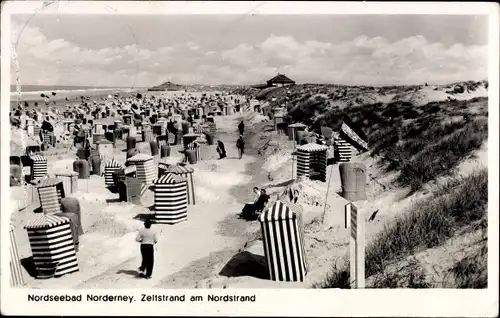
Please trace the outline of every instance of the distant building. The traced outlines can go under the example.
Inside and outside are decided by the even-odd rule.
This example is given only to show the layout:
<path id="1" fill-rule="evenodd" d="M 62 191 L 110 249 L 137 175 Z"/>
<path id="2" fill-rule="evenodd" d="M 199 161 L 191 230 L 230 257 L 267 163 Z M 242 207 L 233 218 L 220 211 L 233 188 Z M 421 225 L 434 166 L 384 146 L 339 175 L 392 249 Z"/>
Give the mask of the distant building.
<path id="1" fill-rule="evenodd" d="M 251 87 L 259 89 L 263 89 L 271 87 L 281 87 L 295 85 L 295 82 L 283 74 L 278 74 L 278 75 L 269 80 L 268 80 L 266 84 L 259 84 L 251 86 Z"/>
<path id="2" fill-rule="evenodd" d="M 278 74 L 278 75 L 267 81 L 267 86 L 270 87 L 274 86 L 275 87 L 279 87 L 295 85 L 295 82 L 283 74 Z"/>

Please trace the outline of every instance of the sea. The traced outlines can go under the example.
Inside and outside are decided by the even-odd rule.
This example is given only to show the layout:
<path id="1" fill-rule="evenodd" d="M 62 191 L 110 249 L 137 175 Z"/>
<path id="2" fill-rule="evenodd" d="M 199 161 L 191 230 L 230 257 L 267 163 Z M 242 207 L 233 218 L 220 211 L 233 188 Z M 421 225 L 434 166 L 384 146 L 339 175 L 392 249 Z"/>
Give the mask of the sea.
<path id="1" fill-rule="evenodd" d="M 10 104 L 11 108 L 16 107 L 18 103 L 28 102 L 31 104 L 38 101 L 40 105 L 43 105 L 45 100 L 42 94 L 49 97 L 51 105 L 56 105 L 58 106 L 65 105 L 71 102 L 76 102 L 80 101 L 80 96 L 96 97 L 101 96 L 107 96 L 108 94 L 121 93 L 130 93 L 145 90 L 145 88 L 117 87 L 113 87 L 77 86 L 45 85 L 21 85 L 21 94 L 19 96 L 15 85 L 10 85 Z"/>
<path id="2" fill-rule="evenodd" d="M 145 88 L 137 87 L 134 88 L 130 87 L 102 86 L 98 87 L 94 86 L 71 86 L 49 85 L 21 85 L 21 92 L 40 93 L 40 94 L 45 93 L 50 94 L 53 92 L 57 93 L 60 92 L 76 91 L 99 90 L 124 90 L 128 89 L 132 90 L 143 89 Z M 16 85 L 10 85 L 10 93 L 17 93 Z"/>

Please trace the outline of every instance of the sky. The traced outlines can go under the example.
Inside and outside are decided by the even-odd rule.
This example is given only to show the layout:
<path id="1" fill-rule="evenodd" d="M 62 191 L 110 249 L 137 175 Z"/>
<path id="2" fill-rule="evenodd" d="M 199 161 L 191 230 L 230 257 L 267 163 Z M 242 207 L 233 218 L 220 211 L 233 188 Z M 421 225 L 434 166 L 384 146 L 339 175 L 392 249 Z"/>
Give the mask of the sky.
<path id="1" fill-rule="evenodd" d="M 36 15 L 11 15 L 11 40 L 16 47 L 21 84 L 30 85 L 149 87 L 169 81 L 179 84 L 227 84 L 242 85 L 262 83 L 282 72 L 298 83 L 326 83 L 352 85 L 372 85 L 445 84 L 458 81 L 488 79 L 488 16 L 454 15 L 231 15 L 101 15 L 38 14 Z M 15 84 L 16 74 L 12 63 L 11 79 Z"/>

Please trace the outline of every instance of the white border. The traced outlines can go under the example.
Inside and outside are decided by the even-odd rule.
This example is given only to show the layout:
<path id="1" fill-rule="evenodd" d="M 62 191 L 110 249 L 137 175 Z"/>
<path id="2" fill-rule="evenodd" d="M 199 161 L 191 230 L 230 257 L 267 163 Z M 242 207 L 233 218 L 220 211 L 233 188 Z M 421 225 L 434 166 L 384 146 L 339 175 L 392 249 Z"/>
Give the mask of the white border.
<path id="1" fill-rule="evenodd" d="M 9 278 L 4 269 L 8 268 L 8 248 L 1 248 L 1 300 L 0 309 L 3 314 L 70 315 L 235 315 L 344 316 L 448 316 L 462 317 L 498 315 L 498 187 L 498 108 L 499 102 L 498 89 L 499 23 L 498 6 L 493 3 L 406 3 L 389 2 L 385 3 L 341 2 L 337 3 L 315 2 L 165 2 L 79 2 L 56 1 L 41 11 L 42 1 L 3 2 L 1 21 L 2 40 L 1 45 L 1 134 L 2 159 L 1 164 L 1 223 L 2 247 L 8 241 L 9 207 L 8 160 L 10 134 L 8 118 L 10 92 L 10 15 L 18 13 L 103 14 L 166 14 L 363 14 L 454 14 L 465 15 L 482 14 L 489 15 L 489 95 L 489 191 L 489 288 L 485 290 L 355 290 L 348 291 L 332 290 L 259 290 L 255 289 L 235 290 L 175 290 L 170 293 L 192 295 L 223 294 L 257 295 L 257 303 L 146 303 L 137 302 L 132 305 L 117 303 L 27 303 L 27 290 L 10 289 Z M 116 290 L 87 290 L 95 294 L 126 294 L 138 296 L 141 291 Z M 87 293 L 83 291 L 64 291 L 65 294 Z"/>

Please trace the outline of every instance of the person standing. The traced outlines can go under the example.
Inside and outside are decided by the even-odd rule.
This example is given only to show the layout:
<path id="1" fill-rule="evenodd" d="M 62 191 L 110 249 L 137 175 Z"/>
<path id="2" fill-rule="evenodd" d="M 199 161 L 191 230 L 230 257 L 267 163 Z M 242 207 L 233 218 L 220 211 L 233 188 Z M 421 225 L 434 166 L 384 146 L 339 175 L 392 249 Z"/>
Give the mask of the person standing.
<path id="1" fill-rule="evenodd" d="M 241 159 L 244 153 L 245 143 L 242 135 L 240 135 L 236 143 L 236 145 L 239 151 L 239 159 Z"/>
<path id="2" fill-rule="evenodd" d="M 155 232 L 151 228 L 152 223 L 148 219 L 144 223 L 144 228 L 139 231 L 136 241 L 140 243 L 140 247 L 142 259 L 141 267 L 140 265 L 139 269 L 140 275 L 146 279 L 150 279 L 153 271 L 154 259 L 154 246 L 157 242 L 157 237 Z"/>
<path id="3" fill-rule="evenodd" d="M 243 135 L 244 134 L 244 130 L 245 126 L 243 121 L 241 121 L 241 122 L 238 126 L 239 131 L 240 135 Z"/>

